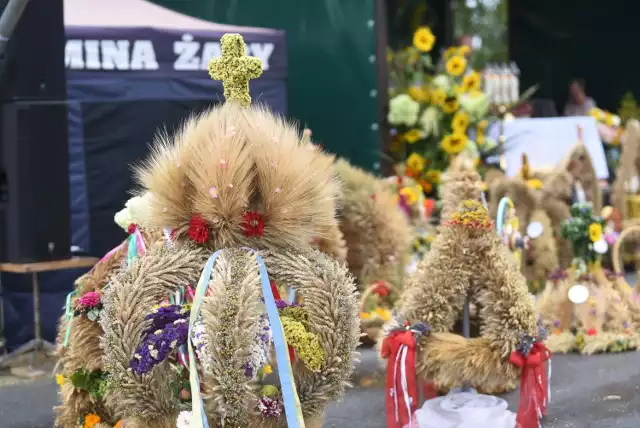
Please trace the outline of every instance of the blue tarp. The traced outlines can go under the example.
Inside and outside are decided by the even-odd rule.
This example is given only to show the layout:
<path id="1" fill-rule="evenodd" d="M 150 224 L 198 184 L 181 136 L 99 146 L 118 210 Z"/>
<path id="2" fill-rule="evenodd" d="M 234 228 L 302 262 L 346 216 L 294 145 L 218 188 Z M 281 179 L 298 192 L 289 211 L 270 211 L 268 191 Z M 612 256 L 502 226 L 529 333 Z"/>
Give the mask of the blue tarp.
<path id="1" fill-rule="evenodd" d="M 187 30 L 98 26 L 67 26 L 67 44 L 66 53 L 69 119 L 69 163 L 72 228 L 72 243 L 88 255 L 100 257 L 123 240 L 126 234 L 115 225 L 112 216 L 124 206 L 132 187 L 132 165 L 144 158 L 158 128 L 173 131 L 194 111 L 199 111 L 223 100 L 221 83 L 210 79 L 206 70 L 207 55 L 219 54 L 219 41 L 223 31 Z M 263 103 L 286 115 L 286 49 L 283 31 L 240 28 L 249 52 L 263 59 L 263 77 L 250 83 L 253 101 Z M 31 279 L 26 276 L 2 274 L 2 289 L 4 304 L 5 335 L 10 350 L 33 338 Z M 46 339 L 52 342 L 66 294 L 71 291 L 73 281 L 87 270 L 75 270 L 41 274 L 42 316 L 43 332 Z"/>

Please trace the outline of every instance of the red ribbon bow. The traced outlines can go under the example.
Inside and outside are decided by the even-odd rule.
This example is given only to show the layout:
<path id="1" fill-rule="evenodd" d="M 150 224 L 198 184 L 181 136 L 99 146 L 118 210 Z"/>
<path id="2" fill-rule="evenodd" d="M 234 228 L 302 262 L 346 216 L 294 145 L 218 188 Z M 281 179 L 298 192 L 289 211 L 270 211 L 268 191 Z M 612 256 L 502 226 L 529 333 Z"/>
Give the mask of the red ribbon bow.
<path id="1" fill-rule="evenodd" d="M 388 428 L 401 428 L 405 425 L 410 423 L 413 413 L 418 403 L 418 391 L 416 381 L 416 340 L 412 331 L 408 329 L 392 331 L 383 341 L 381 352 L 383 358 L 387 358 L 386 395 L 386 404 L 387 424 Z M 404 370 L 400 369 L 404 365 Z"/>
<path id="2" fill-rule="evenodd" d="M 520 402 L 517 417 L 517 428 L 537 428 L 540 426 L 539 419 L 546 415 L 546 410 L 548 403 L 548 381 L 547 374 L 544 368 L 545 364 L 551 357 L 551 353 L 542 342 L 535 342 L 531 350 L 527 356 L 524 356 L 517 351 L 512 352 L 509 359 L 510 363 L 521 368 Z"/>

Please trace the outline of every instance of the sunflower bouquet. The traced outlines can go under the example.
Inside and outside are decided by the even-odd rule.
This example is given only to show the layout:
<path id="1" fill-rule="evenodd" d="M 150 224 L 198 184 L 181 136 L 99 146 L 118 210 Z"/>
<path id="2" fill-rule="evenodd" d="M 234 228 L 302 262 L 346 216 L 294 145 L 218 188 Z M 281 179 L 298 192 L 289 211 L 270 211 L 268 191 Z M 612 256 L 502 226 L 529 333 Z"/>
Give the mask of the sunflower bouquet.
<path id="1" fill-rule="evenodd" d="M 488 98 L 481 88 L 481 74 L 469 68 L 466 57 L 469 52 L 468 46 L 455 46 L 447 48 L 440 64 L 434 64 L 431 53 L 436 38 L 428 27 L 421 27 L 414 33 L 413 45 L 399 52 L 391 52 L 388 56 L 390 67 L 390 104 L 387 118 L 392 128 L 393 143 L 391 149 L 394 160 L 404 165 L 404 174 L 415 179 L 426 195 L 437 195 L 441 172 L 447 168 L 453 158 L 465 151 L 478 160 L 484 152 L 496 145 L 488 139 L 485 133 L 488 126 Z"/>

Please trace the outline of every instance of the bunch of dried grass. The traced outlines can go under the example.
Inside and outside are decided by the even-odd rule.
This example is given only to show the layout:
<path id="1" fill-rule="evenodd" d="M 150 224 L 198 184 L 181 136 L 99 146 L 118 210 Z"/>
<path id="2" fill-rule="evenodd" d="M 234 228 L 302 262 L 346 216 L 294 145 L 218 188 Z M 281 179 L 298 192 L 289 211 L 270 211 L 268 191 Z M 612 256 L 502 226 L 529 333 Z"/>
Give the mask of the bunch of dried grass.
<path id="1" fill-rule="evenodd" d="M 412 277 L 397 306 L 396 320 L 427 323 L 432 328 L 432 334 L 421 341 L 418 351 L 417 371 L 419 377 L 434 381 L 439 388 L 448 389 L 469 382 L 475 387 L 487 392 L 503 391 L 515 386 L 520 371 L 507 361 L 510 353 L 515 350 L 523 334 L 537 336 L 537 317 L 533 301 L 528 293 L 525 279 L 514 265 L 508 250 L 500 241 L 493 228 L 478 229 L 461 225 L 443 226 L 425 259 L 419 263 L 417 271 Z M 480 307 L 481 337 L 468 339 L 450 333 L 461 315 L 466 295 Z M 477 203 L 476 211 L 487 212 Z"/>

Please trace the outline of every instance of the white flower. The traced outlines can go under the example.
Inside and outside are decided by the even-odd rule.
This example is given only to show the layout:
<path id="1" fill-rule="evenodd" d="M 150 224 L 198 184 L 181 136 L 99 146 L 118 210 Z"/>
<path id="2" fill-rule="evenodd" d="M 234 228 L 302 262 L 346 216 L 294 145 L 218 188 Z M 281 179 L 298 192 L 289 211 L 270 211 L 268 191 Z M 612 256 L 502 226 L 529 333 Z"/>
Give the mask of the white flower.
<path id="1" fill-rule="evenodd" d="M 620 116 L 614 115 L 613 114 L 612 121 L 613 126 L 617 127 L 620 126 L 621 122 Z"/>
<path id="2" fill-rule="evenodd" d="M 126 231 L 131 224 L 135 224 L 141 226 L 145 224 L 150 216 L 150 203 L 152 195 L 148 192 L 141 196 L 136 196 L 128 200 L 125 205 L 125 208 L 114 215 L 114 221 L 122 228 Z"/>
<path id="3" fill-rule="evenodd" d="M 437 88 L 447 92 L 449 91 L 451 87 L 451 83 L 449 77 L 443 74 L 439 75 L 433 79 L 433 83 Z"/>
<path id="4" fill-rule="evenodd" d="M 489 105 L 489 101 L 487 96 L 484 92 L 480 94 L 463 94 L 460 98 L 460 102 L 461 108 L 469 114 L 469 118 L 471 122 L 475 122 L 480 120 L 486 116 L 488 112 Z"/>
<path id="5" fill-rule="evenodd" d="M 400 125 L 413 126 L 416 122 L 418 118 L 420 107 L 421 106 L 407 94 L 399 94 L 390 101 L 389 105 L 388 122 L 394 125 Z"/>
<path id="6" fill-rule="evenodd" d="M 440 133 L 439 124 L 440 114 L 440 110 L 434 106 L 430 106 L 425 110 L 420 118 L 420 123 L 425 134 L 425 138 L 426 138 L 432 135 L 437 137 Z"/>
<path id="7" fill-rule="evenodd" d="M 190 411 L 181 411 L 179 415 L 176 422 L 176 427 L 179 428 L 189 428 L 190 426 L 191 421 L 192 417 L 192 412 Z"/>

